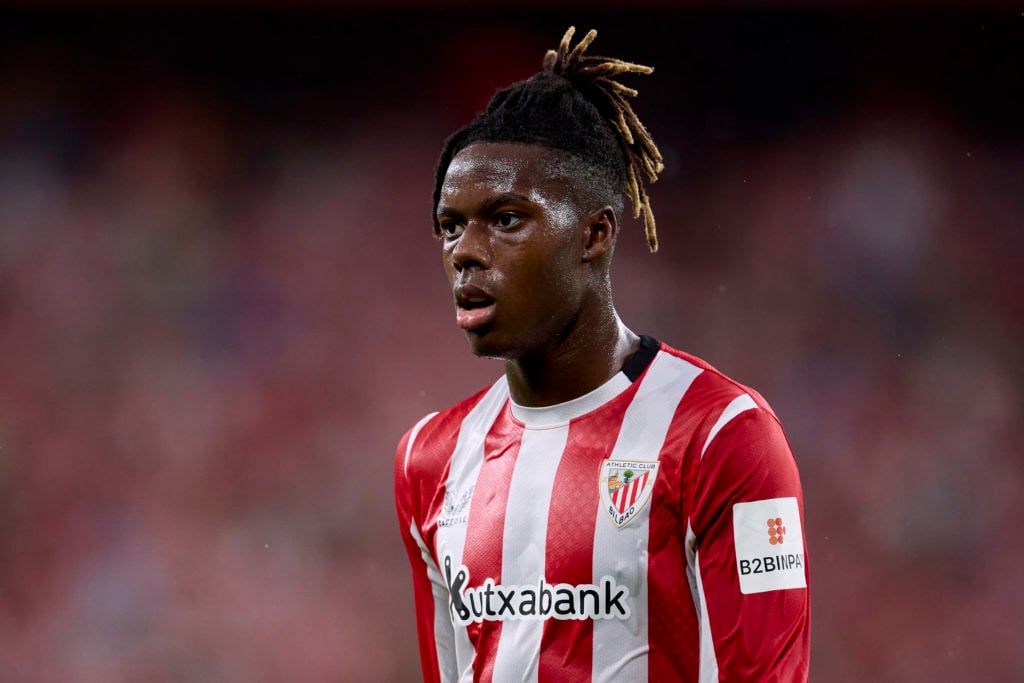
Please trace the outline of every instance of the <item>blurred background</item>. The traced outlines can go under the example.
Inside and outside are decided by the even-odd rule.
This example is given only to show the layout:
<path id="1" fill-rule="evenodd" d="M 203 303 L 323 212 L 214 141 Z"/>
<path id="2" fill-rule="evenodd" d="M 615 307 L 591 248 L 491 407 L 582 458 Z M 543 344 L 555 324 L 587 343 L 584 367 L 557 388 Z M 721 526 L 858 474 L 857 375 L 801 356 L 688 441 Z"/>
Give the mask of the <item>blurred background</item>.
<path id="1" fill-rule="evenodd" d="M 454 317 L 429 219 L 433 168 L 444 138 L 485 104 L 493 89 L 532 74 L 568 24 L 600 30 L 594 51 L 657 66 L 654 76 L 637 79 L 637 110 L 665 152 L 668 170 L 651 190 L 663 250 L 650 256 L 638 222 L 626 221 L 614 272 L 618 309 L 629 326 L 696 354 L 766 395 L 787 427 L 805 487 L 813 607 L 813 681 L 1024 681 L 1019 619 L 1024 607 L 1024 102 L 1024 8 L 1015 3 L 686 2 L 497 3 L 485 10 L 462 2 L 310 2 L 262 3 L 60 4 L 0 7 L 0 680 L 16 682 L 152 682 L 410 681 L 419 679 L 410 579 L 392 504 L 392 458 L 398 438 L 423 415 L 471 394 L 501 373 L 500 363 L 472 358 Z"/>

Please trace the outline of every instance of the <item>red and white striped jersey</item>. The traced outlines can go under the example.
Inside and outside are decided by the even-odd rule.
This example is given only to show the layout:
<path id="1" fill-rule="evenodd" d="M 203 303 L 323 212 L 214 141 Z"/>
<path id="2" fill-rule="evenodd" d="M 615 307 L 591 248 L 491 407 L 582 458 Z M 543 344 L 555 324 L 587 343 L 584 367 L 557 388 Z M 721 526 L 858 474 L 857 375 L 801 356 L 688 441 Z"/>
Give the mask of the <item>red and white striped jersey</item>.
<path id="1" fill-rule="evenodd" d="M 512 404 L 504 377 L 485 390 L 447 410 L 425 417 L 401 439 L 396 458 L 396 499 L 402 532 L 412 565 L 422 665 L 426 681 L 801 681 L 807 678 L 809 654 L 809 594 L 802 493 L 795 462 L 776 416 L 757 393 L 731 380 L 700 360 L 644 337 L 638 357 L 647 354 L 639 368 L 626 369 L 589 394 L 556 406 L 533 408 Z"/>

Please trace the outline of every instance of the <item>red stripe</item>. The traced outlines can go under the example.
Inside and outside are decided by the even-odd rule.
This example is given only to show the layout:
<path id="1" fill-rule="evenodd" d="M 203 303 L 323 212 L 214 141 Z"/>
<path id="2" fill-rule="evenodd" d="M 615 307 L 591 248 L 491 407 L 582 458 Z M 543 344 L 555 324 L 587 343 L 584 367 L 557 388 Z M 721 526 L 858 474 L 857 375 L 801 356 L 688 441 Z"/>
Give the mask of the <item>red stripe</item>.
<path id="1" fill-rule="evenodd" d="M 414 495 L 419 494 L 420 500 L 413 500 L 413 510 L 425 511 L 425 517 L 421 522 L 425 542 L 436 556 L 435 539 L 438 519 L 443 509 L 444 498 L 436 493 L 443 491 L 450 472 L 451 460 L 455 448 L 460 427 L 465 418 L 487 393 L 486 389 L 472 398 L 435 417 L 425 425 L 418 436 L 410 457 L 410 467 L 416 469 L 416 474 L 409 477 L 410 481 L 415 481 L 422 485 L 422 491 L 414 491 Z"/>
<path id="2" fill-rule="evenodd" d="M 704 372 L 694 380 L 679 405 L 659 455 L 660 469 L 653 488 L 651 505 L 648 577 L 649 640 L 651 648 L 648 663 L 649 681 L 697 680 L 699 657 L 699 631 L 695 607 L 688 590 L 679 590 L 678 579 L 686 573 L 685 543 L 686 527 L 691 503 L 688 499 L 703 443 L 714 420 L 702 420 L 713 404 L 725 405 L 738 390 L 726 384 L 714 372 Z"/>
<path id="3" fill-rule="evenodd" d="M 556 475 L 555 486 L 549 511 L 546 551 L 546 564 L 549 568 L 546 580 L 550 583 L 588 584 L 593 582 L 593 545 L 595 520 L 599 523 L 611 523 L 602 507 L 600 491 L 600 463 L 609 456 L 600 447 L 613 445 L 621 425 L 622 411 L 601 411 L 571 424 L 566 446 Z M 539 682 L 590 681 L 592 676 L 593 621 L 589 620 L 551 620 L 545 623 L 541 646 L 539 673 Z M 619 397 L 630 401 L 635 390 Z"/>
<path id="4" fill-rule="evenodd" d="M 434 606 L 432 592 L 432 585 L 427 575 L 426 566 L 421 557 L 418 547 L 409 531 L 412 513 L 409 502 L 411 494 L 411 488 L 405 475 L 405 457 L 409 434 L 407 433 L 400 443 L 396 454 L 395 467 L 395 482 L 396 502 L 401 533 L 412 566 L 414 599 L 416 607 L 416 622 L 420 647 L 420 659 L 425 683 L 440 683 L 440 673 L 436 656 L 434 625 Z"/>
<path id="5" fill-rule="evenodd" d="M 406 456 L 407 436 L 402 441 L 396 454 L 396 497 L 401 528 L 412 567 L 418 636 L 421 644 L 420 653 L 425 680 L 429 683 L 441 680 L 438 665 L 434 627 L 434 604 L 431 584 L 427 576 L 427 569 L 419 549 L 407 531 L 415 511 L 425 511 L 424 519 L 416 519 L 425 543 L 433 550 L 437 527 L 436 523 L 442 502 L 434 493 L 442 488 L 449 474 L 450 462 L 461 422 L 485 394 L 485 389 L 477 395 L 428 421 L 417 436 L 407 461 Z"/>
<path id="6" fill-rule="evenodd" d="M 800 506 L 801 496 L 798 474 L 783 433 L 775 417 L 765 410 L 749 410 L 738 415 L 719 432 L 702 459 L 695 489 L 693 523 L 699 533 L 719 539 L 717 543 L 707 545 L 700 558 L 710 627 L 718 659 L 719 673 L 724 680 L 766 680 L 768 671 L 766 659 L 777 656 L 776 663 L 770 665 L 772 677 L 787 681 L 806 681 L 808 637 L 807 618 L 810 593 L 805 589 L 782 590 L 743 595 L 739 590 L 731 515 L 715 515 L 712 511 L 723 509 L 726 503 L 737 498 L 746 501 L 795 496 Z M 775 641 L 759 641 L 757 650 L 738 644 L 736 632 L 749 629 L 762 633 L 775 633 Z M 743 475 L 769 468 L 772 474 L 753 477 Z M 735 488 L 723 490 L 720 481 L 738 482 Z M 746 624 L 742 630 L 735 627 L 738 623 Z"/>
<path id="7" fill-rule="evenodd" d="M 632 491 L 632 494 L 630 500 L 630 506 L 634 505 L 640 493 L 646 485 L 646 481 L 649 474 L 645 472 L 643 476 L 637 481 Z"/>
<path id="8" fill-rule="evenodd" d="M 523 428 L 512 417 L 507 403 L 485 438 L 485 451 L 488 455 L 481 467 L 473 494 L 463 555 L 463 562 L 470 572 L 469 587 L 480 587 L 488 576 L 497 584 L 501 583 L 502 556 L 501 547 L 495 540 L 503 538 L 508 499 L 513 469 L 521 446 Z M 486 619 L 480 623 L 469 624 L 467 631 L 477 650 L 474 681 L 491 681 L 503 622 Z M 496 444 L 509 444 L 508 450 L 501 451 Z"/>

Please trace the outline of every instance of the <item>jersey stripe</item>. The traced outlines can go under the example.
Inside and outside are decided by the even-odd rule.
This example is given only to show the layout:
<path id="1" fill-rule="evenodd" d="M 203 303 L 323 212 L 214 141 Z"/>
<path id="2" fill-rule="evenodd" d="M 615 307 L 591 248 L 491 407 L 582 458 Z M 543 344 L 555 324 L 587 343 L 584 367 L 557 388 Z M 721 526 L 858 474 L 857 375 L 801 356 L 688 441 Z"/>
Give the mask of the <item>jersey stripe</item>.
<path id="1" fill-rule="evenodd" d="M 510 484 L 520 448 L 523 430 L 522 426 L 509 418 L 510 411 L 506 406 L 488 434 L 485 449 L 488 454 L 481 467 L 474 490 L 463 558 L 465 566 L 472 567 L 469 585 L 479 588 L 488 576 L 500 585 L 502 581 L 502 552 L 495 552 L 495 539 L 503 539 Z M 503 628 L 501 621 L 490 624 L 486 629 L 479 623 L 470 624 L 467 629 L 478 653 L 477 673 L 479 680 L 491 680 L 501 632 Z"/>
<path id="2" fill-rule="evenodd" d="M 549 516 L 546 569 L 549 582 L 576 585 L 592 583 L 593 572 L 594 510 L 600 508 L 600 491 L 596 483 L 602 462 L 608 455 L 605 444 L 614 443 L 622 424 L 622 410 L 604 409 L 575 420 L 570 424 L 568 441 L 557 475 L 557 482 L 562 494 L 552 499 Z M 591 678 L 592 656 L 592 620 L 549 620 L 545 626 L 542 642 L 540 681 L 584 680 Z M 614 406 L 627 406 L 636 393 L 637 385 L 630 385 L 614 400 Z"/>
<path id="3" fill-rule="evenodd" d="M 565 448 L 569 429 L 564 426 L 552 429 L 524 431 L 509 490 L 502 556 L 502 583 L 534 586 L 545 573 L 545 553 L 550 500 L 558 466 Z M 494 670 L 494 681 L 537 681 L 539 656 L 544 621 L 540 620 L 512 620 L 503 624 Z"/>
<path id="4" fill-rule="evenodd" d="M 719 679 L 719 667 L 714 645 L 714 640 L 711 633 L 708 606 L 700 566 L 700 550 L 695 550 L 693 554 L 693 573 L 695 577 L 700 617 L 700 634 L 699 683 L 717 683 Z M 693 535 L 692 529 L 688 527 L 688 538 Z M 687 547 L 695 547 L 695 543 L 688 542 Z"/>
<path id="5" fill-rule="evenodd" d="M 697 680 L 701 683 L 709 681 L 718 681 L 719 676 L 718 657 L 715 651 L 715 641 L 711 632 L 711 622 L 708 612 L 708 602 L 700 572 L 700 556 L 691 522 L 687 519 L 686 530 L 686 573 L 697 614 L 700 649 L 697 671 Z M 714 424 L 703 442 L 697 462 L 708 452 L 708 447 L 719 433 L 731 420 L 744 411 L 758 407 L 749 394 L 742 393 L 731 399 Z M 692 489 L 687 488 L 686 496 L 692 495 Z"/>
<path id="6" fill-rule="evenodd" d="M 403 468 L 406 478 L 408 478 L 408 470 L 409 458 L 413 448 L 416 439 L 423 426 L 439 413 L 435 412 L 432 412 L 420 420 L 410 431 L 408 439 Z"/>
<path id="7" fill-rule="evenodd" d="M 493 384 L 486 394 L 463 420 L 451 458 L 451 464 L 445 486 L 445 492 L 450 500 L 457 500 L 475 487 L 476 479 L 484 458 L 484 447 L 487 434 L 508 398 L 507 382 L 503 376 Z M 438 528 L 435 541 L 437 558 L 450 558 L 453 571 L 462 565 L 467 525 L 462 523 Z M 474 649 L 465 627 L 456 627 L 454 631 L 456 655 L 462 666 L 459 676 L 459 681 L 473 681 Z M 449 614 L 446 604 L 444 613 Z"/>
<path id="8" fill-rule="evenodd" d="M 655 482 L 650 525 L 649 612 L 651 650 L 648 669 L 650 681 L 696 681 L 699 669 L 699 602 L 695 575 L 688 564 L 687 515 L 699 452 L 711 427 L 711 421 L 707 419 L 708 406 L 718 404 L 725 405 L 738 391 L 732 384 L 724 384 L 715 372 L 701 372 L 689 385 L 677 409 L 661 452 L 659 473 Z M 687 583 L 679 586 L 684 575 Z"/>
<path id="9" fill-rule="evenodd" d="M 600 553 L 594 553 L 592 581 L 598 584 L 603 576 L 619 576 L 619 584 L 628 587 L 635 607 L 627 620 L 605 619 L 593 621 L 593 670 L 596 680 L 623 681 L 646 681 L 648 673 L 646 659 L 649 646 L 647 611 L 649 519 L 651 504 L 647 506 L 625 526 L 617 529 L 599 505 L 596 510 L 594 547 L 602 549 Z M 676 409 L 690 383 L 700 374 L 701 369 L 684 360 L 662 352 L 655 357 L 643 378 L 635 396 L 625 412 L 621 428 L 610 457 L 614 459 L 648 461 L 657 460 Z M 615 558 L 636 558 L 625 564 Z"/>
<path id="10" fill-rule="evenodd" d="M 412 518 L 409 531 L 421 551 L 421 556 L 426 568 L 427 577 L 430 582 L 434 610 L 433 615 L 433 635 L 435 642 L 435 652 L 439 672 L 454 671 L 457 665 L 455 656 L 454 641 L 446 635 L 451 632 L 448 611 L 448 593 L 441 573 L 418 529 L 415 518 Z"/>
<path id="11" fill-rule="evenodd" d="M 433 635 L 435 642 L 435 656 L 439 671 L 453 670 L 455 664 L 454 643 L 444 637 L 448 630 L 446 603 L 447 595 L 440 572 L 419 530 L 415 515 L 410 516 L 409 532 L 419 549 L 431 590 L 433 606 Z M 410 430 L 403 464 L 403 473 L 407 481 L 409 461 L 417 436 L 426 423 L 439 413 L 433 412 L 424 417 Z"/>
<path id="12" fill-rule="evenodd" d="M 704 444 L 701 454 L 702 457 L 715 437 L 723 427 L 725 427 L 731 420 L 744 411 L 756 407 L 754 400 L 747 394 L 741 394 L 731 401 L 722 413 L 712 428 Z"/>
<path id="13" fill-rule="evenodd" d="M 719 681 L 719 667 L 710 623 L 709 610 L 700 565 L 700 553 L 692 527 L 688 522 L 686 543 L 688 564 L 687 569 L 689 576 L 693 576 L 698 604 L 699 625 L 700 631 L 699 683 L 714 682 Z M 746 410 L 756 408 L 756 404 L 750 395 L 744 393 L 737 396 L 726 406 L 708 433 L 700 454 L 701 460 L 716 436 L 730 421 Z"/>

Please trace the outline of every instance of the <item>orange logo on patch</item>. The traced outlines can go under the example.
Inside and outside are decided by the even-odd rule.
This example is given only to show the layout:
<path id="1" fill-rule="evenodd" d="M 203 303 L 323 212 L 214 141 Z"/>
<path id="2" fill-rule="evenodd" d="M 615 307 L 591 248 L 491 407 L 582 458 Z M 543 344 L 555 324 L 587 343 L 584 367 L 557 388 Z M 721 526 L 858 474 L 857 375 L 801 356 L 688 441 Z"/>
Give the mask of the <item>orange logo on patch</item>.
<path id="1" fill-rule="evenodd" d="M 769 536 L 769 541 L 771 545 L 775 545 L 783 543 L 786 530 L 781 517 L 771 519 L 767 519 L 767 523 Z"/>

